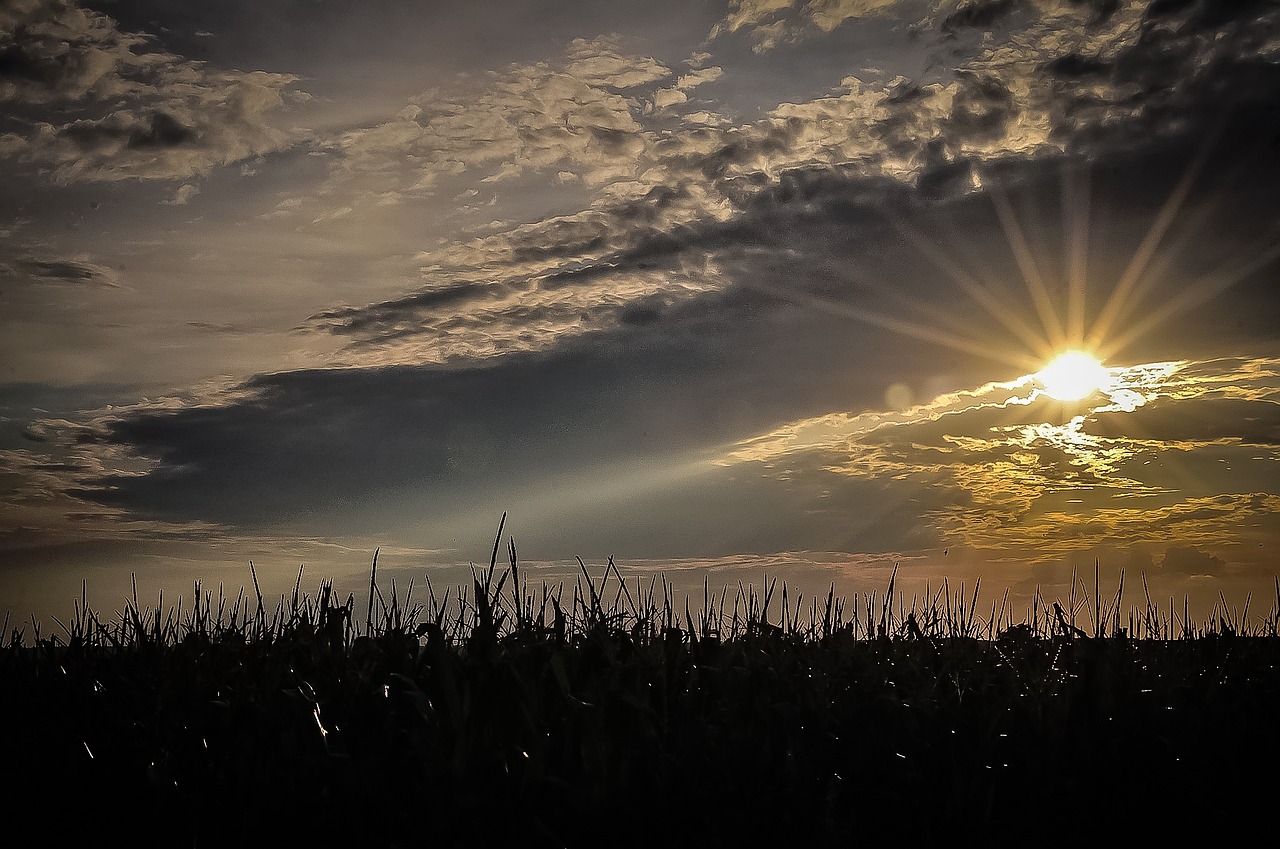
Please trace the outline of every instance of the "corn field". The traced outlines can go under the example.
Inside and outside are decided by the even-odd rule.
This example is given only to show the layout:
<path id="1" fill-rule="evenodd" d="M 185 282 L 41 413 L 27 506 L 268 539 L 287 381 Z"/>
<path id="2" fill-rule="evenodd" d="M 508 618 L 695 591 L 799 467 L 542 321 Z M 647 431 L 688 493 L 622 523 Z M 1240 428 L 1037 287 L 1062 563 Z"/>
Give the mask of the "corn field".
<path id="1" fill-rule="evenodd" d="M 132 603 L 110 622 L 80 604 L 56 633 L 7 626 L 0 654 L 0 756 L 10 782 L 8 823 L 46 829 L 56 844 L 87 828 L 148 846 L 299 845 L 653 846 L 850 845 L 869 840 L 1033 840 L 1076 832 L 1085 839 L 1231 834 L 1231 824 L 1270 802 L 1274 780 L 1247 779 L 1280 756 L 1278 603 L 1265 616 L 1219 607 L 1207 621 L 1193 622 L 1172 601 L 1122 608 L 1123 588 L 1105 598 L 1096 586 L 1014 613 L 1005 593 L 988 606 L 974 588 L 948 585 L 912 600 L 888 589 L 848 599 L 796 597 L 775 582 L 679 599 L 664 579 L 626 582 L 613 564 L 586 567 L 573 585 L 528 585 L 512 543 L 465 587 L 380 587 L 375 556 L 367 605 L 336 597 L 329 583 L 267 603 L 254 586 L 234 597 L 197 588 L 190 604 L 161 611 Z M 46 820 L 49 805 L 82 825 Z"/>

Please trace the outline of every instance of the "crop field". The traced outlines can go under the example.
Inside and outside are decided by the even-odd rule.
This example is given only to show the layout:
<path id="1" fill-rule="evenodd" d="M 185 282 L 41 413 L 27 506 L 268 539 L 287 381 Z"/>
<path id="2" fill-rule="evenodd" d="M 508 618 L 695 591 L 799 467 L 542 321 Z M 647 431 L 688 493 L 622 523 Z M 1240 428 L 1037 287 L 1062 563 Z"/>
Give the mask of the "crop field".
<path id="1" fill-rule="evenodd" d="M 1207 622 L 1189 622 L 1175 606 L 1121 607 L 1121 597 L 1083 591 L 1061 602 L 1036 599 L 1025 617 L 945 584 L 930 597 L 907 599 L 895 593 L 797 600 L 775 583 L 678 600 L 662 580 L 625 582 L 613 566 L 586 568 L 575 585 L 526 585 L 513 546 L 505 564 L 479 569 L 469 588 L 382 588 L 373 562 L 368 606 L 335 596 L 329 584 L 268 603 L 252 587 L 234 599 L 199 590 L 185 609 L 151 610 L 134 603 L 110 623 L 83 607 L 54 634 L 9 627 L 0 654 L 0 756 L 8 781 L 6 822 L 42 828 L 55 845 L 112 833 L 135 845 L 562 846 L 850 846 L 883 841 L 940 843 L 1134 841 L 1199 834 L 1223 840 L 1251 821 L 1266 824 L 1280 750 L 1278 605 L 1265 616 L 1221 608 Z"/>

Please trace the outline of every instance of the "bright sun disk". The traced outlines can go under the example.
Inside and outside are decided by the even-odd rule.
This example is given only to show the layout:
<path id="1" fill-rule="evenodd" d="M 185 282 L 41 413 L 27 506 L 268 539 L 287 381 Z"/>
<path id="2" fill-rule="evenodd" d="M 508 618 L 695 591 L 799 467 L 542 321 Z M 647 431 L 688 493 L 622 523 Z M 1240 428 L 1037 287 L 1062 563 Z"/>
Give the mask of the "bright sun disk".
<path id="1" fill-rule="evenodd" d="M 1101 389 L 1106 389 L 1110 382 L 1110 373 L 1097 359 L 1082 351 L 1069 351 L 1058 356 L 1043 369 L 1034 375 L 1049 396 L 1059 401 L 1074 401 L 1082 399 Z"/>

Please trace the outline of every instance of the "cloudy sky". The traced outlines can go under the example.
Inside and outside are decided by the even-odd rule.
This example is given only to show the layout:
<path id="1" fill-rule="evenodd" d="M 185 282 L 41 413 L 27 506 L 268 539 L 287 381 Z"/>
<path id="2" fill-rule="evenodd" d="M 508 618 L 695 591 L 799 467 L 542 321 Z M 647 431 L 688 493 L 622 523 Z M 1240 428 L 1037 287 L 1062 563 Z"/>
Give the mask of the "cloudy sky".
<path id="1" fill-rule="evenodd" d="M 773 575 L 805 587 L 882 588 L 895 563 L 911 587 L 947 580 L 1061 591 L 1074 568 L 1143 574 L 1164 595 L 1270 592 L 1280 553 L 1280 5 L 1258 0 L 724 0 L 410 2 L 406 0 L 2 0 L 0 33 L 0 607 L 17 617 L 67 612 L 83 581 L 109 611 L 136 574 L 141 594 L 190 592 L 193 579 L 239 587 L 251 558 L 269 588 L 291 586 L 302 563 L 312 578 L 365 576 L 375 546 L 389 575 L 449 577 L 486 558 L 503 511 L 522 555 L 549 575 L 572 558 L 725 583 Z M 1062 388 L 1046 365 L 1069 349 L 1102 361 L 1075 392 Z"/>

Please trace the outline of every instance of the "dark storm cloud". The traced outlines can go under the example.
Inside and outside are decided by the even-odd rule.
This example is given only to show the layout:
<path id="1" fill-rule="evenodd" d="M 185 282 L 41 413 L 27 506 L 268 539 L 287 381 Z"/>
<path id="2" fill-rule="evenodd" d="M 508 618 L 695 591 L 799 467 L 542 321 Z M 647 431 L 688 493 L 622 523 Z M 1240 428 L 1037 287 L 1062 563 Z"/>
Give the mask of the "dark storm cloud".
<path id="1" fill-rule="evenodd" d="M 1214 122 L 1223 120 L 1230 110 L 1266 109 L 1277 90 L 1277 66 L 1267 46 L 1280 26 L 1280 10 L 1272 4 L 1243 4 L 1229 15 L 1202 14 L 1202 10 L 1234 4 L 1192 4 L 1159 15 L 1148 14 L 1138 27 L 1138 36 L 1125 42 L 1121 48 L 1102 52 L 1063 51 L 1040 64 L 1053 81 L 1049 87 L 1054 136 L 1071 148 L 1092 152 L 1098 143 L 1144 147 L 1157 138 L 1186 132 L 1189 126 L 1211 134 Z"/>
<path id="2" fill-rule="evenodd" d="M 1147 6 L 1145 17 L 1150 20 L 1158 19 L 1170 15 L 1185 11 L 1197 5 L 1198 0 L 1154 0 Z"/>
<path id="3" fill-rule="evenodd" d="M 977 163 L 966 159 L 959 159 L 952 161 L 942 161 L 923 170 L 917 180 L 917 188 L 921 196 L 933 199 L 944 199 L 958 196 L 973 189 L 975 175 L 977 171 Z"/>
<path id="4" fill-rule="evenodd" d="M 128 149 L 170 148 L 196 141 L 197 137 L 194 131 L 166 113 L 156 111 L 147 116 L 137 116 L 119 113 L 102 120 L 82 120 L 67 124 L 57 131 L 58 137 L 69 141 L 82 150 L 87 152 L 106 147 L 113 147 L 122 142 Z"/>
<path id="5" fill-rule="evenodd" d="M 682 313 L 611 336 L 562 346 L 554 354 L 510 356 L 488 366 L 462 369 L 400 368 L 288 373 L 254 379 L 244 400 L 218 407 L 136 412 L 107 423 L 100 438 L 160 459 L 160 468 L 145 477 L 103 481 L 112 488 L 90 496 L 148 514 L 218 516 L 220 520 L 262 524 L 345 500 L 369 498 L 381 491 L 409 487 L 440 508 L 460 490 L 491 489 L 506 480 L 530 480 L 597 463 L 645 456 L 657 459 L 765 426 L 777 413 L 763 398 L 789 399 L 783 406 L 814 410 L 827 390 L 826 381 L 806 381 L 770 368 L 765 345 L 746 351 L 747 338 L 794 336 L 796 321 L 780 322 L 761 309 L 760 299 L 740 294 L 734 300 L 682 306 Z M 699 373 L 728 374 L 740 367 L 757 371 L 750 385 L 734 379 L 702 384 Z M 744 351 L 720 351 L 726 339 L 740 339 Z"/>
<path id="6" fill-rule="evenodd" d="M 502 287 L 483 284 L 462 283 L 361 308 L 345 307 L 328 310 L 310 317 L 307 322 L 312 325 L 326 327 L 338 334 L 361 335 L 376 331 L 386 332 L 408 321 L 444 307 L 451 308 L 494 297 Z"/>
<path id="7" fill-rule="evenodd" d="M 950 143 L 953 147 L 959 147 L 969 140 L 988 141 L 1003 137 L 1008 123 L 1015 113 L 1014 99 L 1008 88 L 998 79 L 992 76 L 965 73 L 960 76 L 958 90 L 954 97 L 952 112 L 944 128 Z"/>
<path id="8" fill-rule="evenodd" d="M 671 305 L 670 299 L 661 295 L 657 295 L 641 299 L 628 305 L 620 310 L 618 314 L 618 321 L 625 326 L 641 326 L 654 324 L 661 320 L 665 312 Z"/>
<path id="9" fill-rule="evenodd" d="M 1191 546 L 1173 546 L 1168 548 L 1158 567 L 1163 573 L 1177 573 L 1187 575 L 1196 575 L 1213 576 L 1220 575 L 1227 564 L 1225 559 Z"/>
<path id="10" fill-rule="evenodd" d="M 1045 71 L 1052 75 L 1073 79 L 1079 79 L 1088 77 L 1101 78 L 1109 74 L 1111 70 L 1110 64 L 1095 57 L 1082 56 L 1076 53 L 1068 53 L 1047 62 L 1043 67 Z"/>
<path id="11" fill-rule="evenodd" d="M 23 428 L 20 434 L 21 438 L 28 441 L 38 443 L 45 443 L 49 441 L 48 436 L 43 433 L 37 432 L 29 428 Z"/>
<path id="12" fill-rule="evenodd" d="M 117 272 L 109 267 L 85 260 L 69 259 L 24 258 L 8 264 L 0 264 L 0 278 L 4 278 L 43 283 L 61 283 L 116 288 L 120 285 Z"/>
<path id="13" fill-rule="evenodd" d="M 1205 442 L 1219 440 L 1237 440 L 1245 445 L 1280 446 L 1280 402 L 1223 398 L 1204 398 L 1192 404 L 1165 398 L 1130 413 L 1098 413 L 1091 416 L 1087 426 L 1089 431 L 1106 436 L 1114 436 L 1124 433 L 1141 434 L 1144 438 L 1159 442 Z"/>
<path id="14" fill-rule="evenodd" d="M 51 61 L 32 55 L 15 45 L 9 45 L 0 51 L 0 79 L 38 85 L 44 88 L 56 89 L 70 78 L 74 78 L 79 76 L 69 61 Z"/>
<path id="15" fill-rule="evenodd" d="M 130 132 L 127 146 L 133 148 L 156 147 L 172 147 L 192 141 L 196 134 L 189 128 L 170 115 L 158 111 L 152 113 L 146 123 Z"/>
<path id="16" fill-rule="evenodd" d="M 145 476 L 104 477 L 76 494 L 135 515 L 183 522 L 195 516 L 244 528 L 305 527 L 324 533 L 335 522 L 368 530 L 422 517 L 446 518 L 482 505 L 518 511 L 525 519 L 554 514 L 555 522 L 521 535 L 528 542 L 552 539 L 666 556 L 815 547 L 833 550 L 889 550 L 907 540 L 928 545 L 935 540 L 912 511 L 895 511 L 882 483 L 870 481 L 826 494 L 820 479 L 803 491 L 743 470 L 706 468 L 686 480 L 670 469 L 683 456 L 705 457 L 734 435 L 761 431 L 791 412 L 815 413 L 827 407 L 834 382 L 821 372 L 802 374 L 778 365 L 815 354 L 846 375 L 833 388 L 852 403 L 869 404 L 884 391 L 878 380 L 859 373 L 858 353 L 841 322 L 771 307 L 771 299 L 747 289 L 703 300 L 656 306 L 648 317 L 631 316 L 613 334 L 566 343 L 550 353 L 506 357 L 468 368 L 413 367 L 288 373 L 256 378 L 239 401 L 214 407 L 134 411 L 102 423 L 99 445 L 157 458 L 160 466 Z M 709 530 L 704 524 L 708 510 L 720 516 L 770 516 Z M 577 480 L 615 466 L 625 470 L 601 482 Z M 866 497 L 885 507 L 883 511 L 858 507 Z M 660 483 L 645 486 L 649 473 Z"/>
<path id="17" fill-rule="evenodd" d="M 958 30 L 971 28 L 978 29 L 987 29 L 1021 5 L 1019 0 L 966 0 L 942 20 L 941 28 L 944 33 L 953 33 Z"/>
<path id="18" fill-rule="evenodd" d="M 1232 2 L 1220 2 L 1220 0 L 1155 0 L 1147 8 L 1147 17 L 1152 20 L 1189 12 L 1186 21 L 1189 28 L 1201 30 L 1206 29 L 1216 29 L 1226 24 L 1240 19 L 1253 17 L 1258 7 L 1268 5 L 1267 0 L 1232 0 Z"/>
<path id="19" fill-rule="evenodd" d="M 287 135 L 271 123 L 272 114 L 282 108 L 295 78 L 279 74 L 218 70 L 156 48 L 148 35 L 122 32 L 109 17 L 62 0 L 15 0 L 0 10 L 0 99 L 10 112 L 0 123 L 0 157 L 9 157 L 61 182 L 143 179 L 180 179 L 207 174 L 213 167 L 282 147 Z"/>

